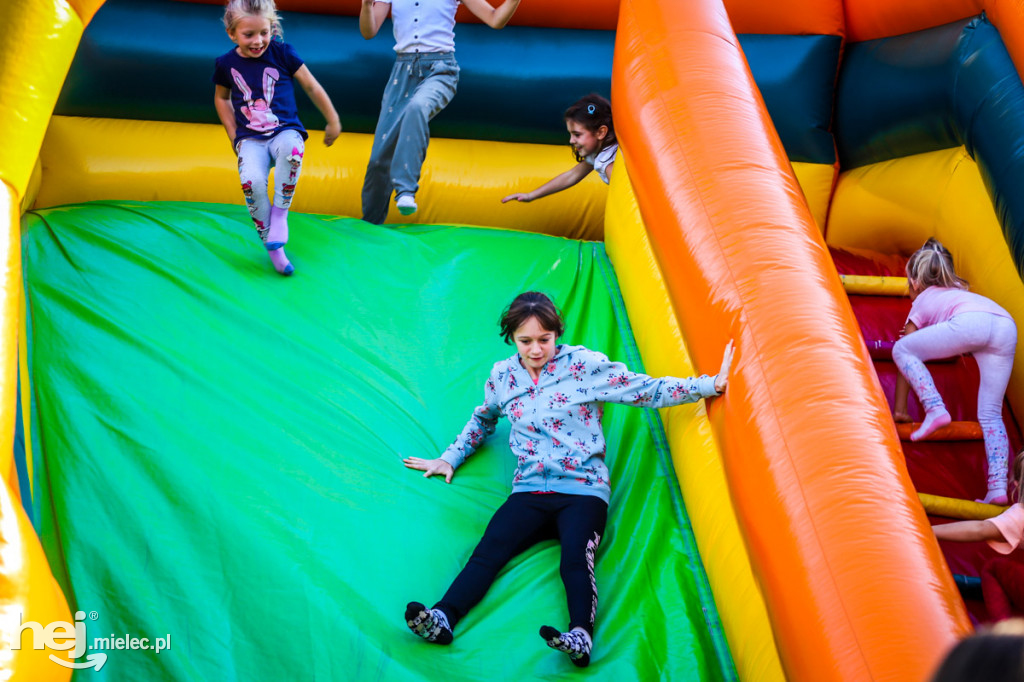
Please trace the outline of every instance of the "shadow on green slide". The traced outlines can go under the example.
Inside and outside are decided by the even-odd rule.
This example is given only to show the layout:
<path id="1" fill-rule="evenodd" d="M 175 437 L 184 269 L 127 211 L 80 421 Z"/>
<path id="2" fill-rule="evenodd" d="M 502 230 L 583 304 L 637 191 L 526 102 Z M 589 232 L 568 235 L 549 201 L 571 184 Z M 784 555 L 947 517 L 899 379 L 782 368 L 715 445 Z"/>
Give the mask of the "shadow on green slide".
<path id="1" fill-rule="evenodd" d="M 289 253 L 298 271 L 289 280 L 274 274 L 243 207 L 184 203 L 95 202 L 26 213 L 22 228 L 34 423 L 34 518 L 55 574 L 74 608 L 96 615 L 85 621 L 88 637 L 171 637 L 169 650 L 112 651 L 103 670 L 78 675 L 115 680 L 523 680 L 528 679 L 711 680 L 735 678 L 654 410 L 609 405 L 604 419 L 613 489 L 608 530 L 596 561 L 600 601 L 592 667 L 581 673 L 537 635 L 540 624 L 564 625 L 568 619 L 555 542 L 540 543 L 507 566 L 481 604 L 461 622 L 450 647 L 426 644 L 407 631 L 402 618 L 407 600 L 436 601 L 466 561 L 491 515 L 507 496 L 515 463 L 507 447 L 507 422 L 448 484 L 403 467 L 403 456 L 435 457 L 453 440 L 481 399 L 491 364 L 515 352 L 497 336 L 501 308 L 523 289 L 546 290 L 565 311 L 568 343 L 582 343 L 642 371 L 603 245 L 519 232 L 463 227 L 380 228 L 352 219 L 292 214 Z"/>

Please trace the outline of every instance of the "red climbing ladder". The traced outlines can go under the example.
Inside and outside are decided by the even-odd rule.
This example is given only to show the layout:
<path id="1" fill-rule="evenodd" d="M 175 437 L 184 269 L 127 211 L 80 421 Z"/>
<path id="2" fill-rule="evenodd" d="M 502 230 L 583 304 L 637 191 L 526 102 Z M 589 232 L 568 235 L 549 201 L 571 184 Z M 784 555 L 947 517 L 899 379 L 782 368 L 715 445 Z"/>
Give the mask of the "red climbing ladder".
<path id="1" fill-rule="evenodd" d="M 952 514 L 960 518 L 989 518 L 1002 510 L 991 505 L 954 503 L 949 499 L 970 501 L 983 498 L 986 492 L 985 451 L 977 415 L 978 367 L 971 356 L 960 356 L 949 360 L 929 362 L 928 366 L 953 420 L 952 424 L 934 433 L 927 441 L 911 442 L 909 436 L 920 424 L 897 424 L 910 476 L 934 523 L 952 520 L 945 514 Z M 891 357 L 892 346 L 904 326 L 911 302 L 906 293 L 905 258 L 869 252 L 832 249 L 833 260 L 844 283 L 883 390 L 891 408 L 898 371 Z M 998 554 L 984 543 L 942 543 L 942 548 L 953 574 L 977 576 L 985 561 Z M 1019 450 L 1024 442 L 1019 426 L 1004 401 L 1003 417 L 1009 434 L 1011 455 Z M 983 622 L 988 616 L 980 600 L 966 599 L 968 611 Z M 911 390 L 908 406 L 910 416 L 919 422 L 924 412 Z"/>

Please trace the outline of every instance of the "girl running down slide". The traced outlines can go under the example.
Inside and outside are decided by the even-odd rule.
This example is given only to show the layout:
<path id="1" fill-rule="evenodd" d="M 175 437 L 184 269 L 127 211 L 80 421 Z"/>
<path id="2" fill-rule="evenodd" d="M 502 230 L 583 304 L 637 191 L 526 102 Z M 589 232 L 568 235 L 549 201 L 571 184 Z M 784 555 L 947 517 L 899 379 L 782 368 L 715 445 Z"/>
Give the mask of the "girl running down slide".
<path id="1" fill-rule="evenodd" d="M 556 343 L 565 330 L 562 318 L 550 299 L 540 292 L 525 292 L 507 307 L 500 321 L 500 333 L 518 352 L 494 365 L 485 384 L 484 399 L 453 444 L 437 459 L 406 458 L 405 467 L 425 471 L 424 476 L 443 475 L 450 484 L 455 470 L 494 432 L 497 419 L 504 414 L 511 423 L 509 445 L 518 462 L 510 496 L 493 516 L 471 558 L 440 601 L 429 609 L 419 602 L 409 602 L 405 616 L 410 630 L 432 643 L 450 644 L 456 624 L 480 601 L 501 569 L 515 556 L 543 539 L 557 538 L 561 545 L 561 576 L 565 587 L 570 621 L 566 632 L 547 625 L 539 630 L 548 645 L 567 654 L 576 667 L 589 665 L 597 605 L 594 561 L 607 519 L 610 485 L 601 420 L 604 402 L 650 407 L 666 407 L 721 395 L 726 388 L 733 352 L 732 341 L 727 344 L 719 374 L 693 378 L 653 377 L 629 371 L 625 365 L 584 347 Z"/>
<path id="2" fill-rule="evenodd" d="M 329 97 L 291 45 L 284 43 L 274 0 L 228 0 L 223 19 L 226 31 L 236 47 L 216 59 L 213 81 L 215 85 L 215 108 L 236 153 L 242 189 L 253 223 L 276 271 L 285 276 L 293 275 L 294 269 L 283 248 L 288 242 L 288 214 L 302 165 L 307 133 L 299 119 L 294 94 L 296 84 L 300 85 L 326 120 L 323 143 L 330 147 L 340 134 L 341 126 L 338 115 Z M 271 166 L 276 169 L 274 191 L 271 196 L 268 187 Z"/>

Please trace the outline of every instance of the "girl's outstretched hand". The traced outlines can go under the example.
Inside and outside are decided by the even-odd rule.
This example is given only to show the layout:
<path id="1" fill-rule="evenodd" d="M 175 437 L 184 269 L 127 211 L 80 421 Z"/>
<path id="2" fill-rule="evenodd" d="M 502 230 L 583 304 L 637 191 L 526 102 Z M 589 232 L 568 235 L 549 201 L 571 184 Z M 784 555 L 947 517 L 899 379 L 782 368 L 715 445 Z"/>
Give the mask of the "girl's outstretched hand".
<path id="1" fill-rule="evenodd" d="M 428 478 L 434 475 L 444 475 L 446 483 L 450 483 L 454 473 L 454 469 L 451 464 L 440 458 L 427 460 L 417 457 L 411 457 L 403 459 L 403 464 L 408 468 L 424 471 L 424 477 Z"/>
<path id="2" fill-rule="evenodd" d="M 527 203 L 532 201 L 528 193 L 516 193 L 504 197 L 501 199 L 501 203 L 506 203 L 510 201 L 515 201 Z"/>
<path id="3" fill-rule="evenodd" d="M 734 344 L 732 339 L 726 345 L 722 361 L 721 367 L 715 381 L 715 388 L 718 393 L 722 393 L 726 389 L 728 382 L 728 376 L 731 366 L 734 350 Z"/>
<path id="4" fill-rule="evenodd" d="M 340 135 L 342 129 L 340 121 L 328 123 L 324 132 L 324 142 L 325 146 L 330 147 Z"/>

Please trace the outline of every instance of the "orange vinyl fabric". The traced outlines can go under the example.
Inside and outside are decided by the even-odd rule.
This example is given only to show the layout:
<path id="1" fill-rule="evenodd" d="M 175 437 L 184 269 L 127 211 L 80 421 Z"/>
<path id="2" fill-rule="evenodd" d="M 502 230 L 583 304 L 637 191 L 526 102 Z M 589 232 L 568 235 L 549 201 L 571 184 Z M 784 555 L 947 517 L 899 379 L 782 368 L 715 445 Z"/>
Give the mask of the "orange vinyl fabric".
<path id="1" fill-rule="evenodd" d="M 896 2 L 889 0 L 845 0 L 847 39 L 856 42 L 904 34 L 941 25 L 981 13 L 987 3 L 983 0 L 903 0 Z"/>
<path id="2" fill-rule="evenodd" d="M 81 20 L 83 25 L 88 24 L 99 8 L 103 4 L 104 0 L 68 0 L 68 4 L 73 8 Z"/>
<path id="3" fill-rule="evenodd" d="M 762 0 L 724 0 L 735 34 L 818 35 L 842 35 L 844 28 L 843 0 L 779 0 L 775 2 L 766 2 Z"/>
<path id="4" fill-rule="evenodd" d="M 510 25 L 583 29 L 614 30 L 616 25 L 619 0 L 560 0 L 556 2 L 527 0 L 522 2 L 511 20 Z M 276 0 L 276 6 L 283 12 L 298 12 L 352 16 L 359 16 L 361 0 Z M 465 7 L 460 7 L 457 16 L 458 22 L 481 23 Z M 183 2 L 192 2 L 206 4 L 225 4 L 219 0 L 177 0 Z M 488 0 L 493 7 L 499 5 L 498 0 Z"/>
<path id="5" fill-rule="evenodd" d="M 785 671 L 790 680 L 926 680 L 945 651 L 972 628 L 909 478 L 891 417 L 845 294 L 745 63 L 721 0 L 622 0 L 612 84 L 618 134 L 631 159 L 630 169 L 641 210 L 696 366 L 714 366 L 729 337 L 738 343 L 727 397 L 709 405 L 709 417 L 723 448 L 727 478 L 754 569 L 764 594 Z"/>

